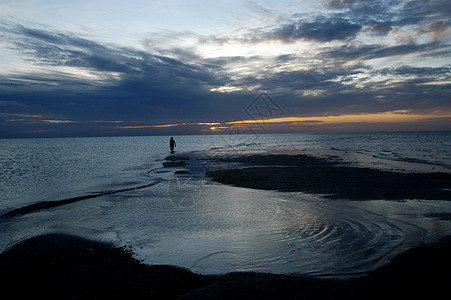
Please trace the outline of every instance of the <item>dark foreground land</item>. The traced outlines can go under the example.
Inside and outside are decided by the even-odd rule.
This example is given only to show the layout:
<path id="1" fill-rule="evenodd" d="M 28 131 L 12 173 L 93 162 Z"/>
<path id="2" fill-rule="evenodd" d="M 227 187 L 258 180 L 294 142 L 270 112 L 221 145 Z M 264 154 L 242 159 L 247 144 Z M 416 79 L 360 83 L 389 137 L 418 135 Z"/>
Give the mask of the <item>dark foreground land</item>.
<path id="1" fill-rule="evenodd" d="M 326 198 L 356 200 L 394 200 L 415 199 L 438 200 L 451 200 L 451 174 L 438 172 L 430 173 L 407 173 L 387 171 L 343 165 L 338 162 L 304 155 L 250 155 L 227 158 L 217 158 L 217 160 L 243 163 L 243 167 L 232 169 L 220 170 L 207 172 L 207 176 L 211 177 L 213 181 L 243 187 L 270 190 L 276 190 L 290 192 L 303 192 L 322 195 Z"/>
<path id="2" fill-rule="evenodd" d="M 385 299 L 397 297 L 399 299 L 449 299 L 451 292 L 449 281 L 451 277 L 451 237 L 433 245 L 424 245 L 410 250 L 400 255 L 384 267 L 364 277 L 346 280 L 312 278 L 299 275 L 279 275 L 259 273 L 230 273 L 225 275 L 209 276 L 198 275 L 187 270 L 171 266 L 150 266 L 142 264 L 133 258 L 130 253 L 123 249 L 115 248 L 110 245 L 61 234 L 50 234 L 29 239 L 0 254 L 0 289 L 3 299 L 186 299 Z"/>

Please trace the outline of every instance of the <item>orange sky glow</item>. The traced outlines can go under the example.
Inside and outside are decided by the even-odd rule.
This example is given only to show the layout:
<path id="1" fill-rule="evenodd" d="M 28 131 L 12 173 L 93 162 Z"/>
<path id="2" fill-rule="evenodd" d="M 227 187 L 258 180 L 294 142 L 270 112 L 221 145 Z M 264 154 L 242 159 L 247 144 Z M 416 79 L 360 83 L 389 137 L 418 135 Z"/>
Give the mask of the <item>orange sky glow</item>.
<path id="1" fill-rule="evenodd" d="M 183 123 L 178 123 L 154 125 L 120 126 L 115 127 L 118 129 L 132 129 L 155 128 L 161 128 L 181 126 L 206 126 L 200 131 L 205 132 L 221 132 L 232 126 L 237 128 L 245 126 L 251 126 L 254 124 L 264 125 L 269 128 L 273 125 L 285 125 L 292 126 L 313 124 L 320 125 L 364 123 L 410 123 L 419 122 L 427 120 L 438 120 L 444 118 L 451 118 L 451 112 L 433 112 L 429 114 L 425 114 L 415 113 L 408 110 L 397 110 L 380 113 L 364 114 L 350 114 L 334 116 L 320 116 L 298 117 L 284 117 L 268 119 L 254 120 L 244 120 L 220 123 L 219 122 Z"/>

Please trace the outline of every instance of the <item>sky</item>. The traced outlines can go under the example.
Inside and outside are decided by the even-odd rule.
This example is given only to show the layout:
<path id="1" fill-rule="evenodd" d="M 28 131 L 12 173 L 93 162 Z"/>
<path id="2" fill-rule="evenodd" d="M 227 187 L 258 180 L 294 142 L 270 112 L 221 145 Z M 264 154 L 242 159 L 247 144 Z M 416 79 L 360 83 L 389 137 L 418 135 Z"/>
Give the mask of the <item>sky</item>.
<path id="1" fill-rule="evenodd" d="M 421 1 L 369 0 L 268 1 L 104 0 L 0 0 L 0 138 L 99 136 L 156 135 L 242 133 L 397 131 L 451 130 L 451 6 L 448 0 Z"/>

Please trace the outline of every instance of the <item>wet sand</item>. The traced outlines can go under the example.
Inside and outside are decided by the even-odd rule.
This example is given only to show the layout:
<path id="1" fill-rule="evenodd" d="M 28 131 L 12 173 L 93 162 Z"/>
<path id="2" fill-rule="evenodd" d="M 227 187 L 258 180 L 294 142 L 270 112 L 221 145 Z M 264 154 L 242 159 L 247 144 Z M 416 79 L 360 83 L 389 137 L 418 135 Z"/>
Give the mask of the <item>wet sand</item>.
<path id="1" fill-rule="evenodd" d="M 150 187 L 159 183 L 159 180 L 151 183 L 139 186 L 129 188 L 114 190 L 105 191 L 83 196 L 75 197 L 67 199 L 52 201 L 44 201 L 22 207 L 15 209 L 1 215 L 0 214 L 0 219 L 24 215 L 34 212 L 42 210 L 61 206 L 84 200 L 120 193 L 146 188 Z"/>
<path id="2" fill-rule="evenodd" d="M 145 265 L 134 259 L 126 249 L 116 248 L 110 245 L 62 234 L 50 234 L 29 239 L 22 242 L 0 255 L 0 287 L 3 295 L 19 299 L 207 299 L 297 299 L 301 298 L 314 299 L 365 299 L 394 297 L 409 298 L 434 298 L 451 296 L 451 290 L 446 283 L 451 277 L 451 238 L 445 239 L 438 243 L 418 247 L 401 254 L 386 266 L 364 277 L 346 280 L 312 278 L 300 275 L 279 275 L 260 273 L 231 273 L 224 275 L 199 275 L 184 269 L 172 266 L 151 266 Z"/>
<path id="3" fill-rule="evenodd" d="M 324 195 L 325 198 L 357 200 L 393 200 L 416 199 L 439 200 L 451 200 L 451 174 L 438 172 L 432 173 L 407 173 L 395 172 L 349 166 L 345 166 L 336 161 L 327 160 L 304 155 L 251 155 L 229 158 L 218 158 L 216 160 L 243 163 L 241 168 L 211 171 L 206 173 L 213 181 L 243 187 L 267 190 L 275 190 L 291 192 L 301 192 Z"/>

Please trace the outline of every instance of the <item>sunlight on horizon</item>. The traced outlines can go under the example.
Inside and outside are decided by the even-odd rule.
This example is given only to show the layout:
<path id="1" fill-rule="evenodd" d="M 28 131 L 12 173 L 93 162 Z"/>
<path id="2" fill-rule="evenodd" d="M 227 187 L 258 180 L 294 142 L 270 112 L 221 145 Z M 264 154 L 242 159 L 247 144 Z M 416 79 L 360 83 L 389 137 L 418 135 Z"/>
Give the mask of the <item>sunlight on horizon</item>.
<path id="1" fill-rule="evenodd" d="M 427 119 L 446 118 L 451 117 L 451 113 L 418 114 L 412 113 L 408 110 L 395 110 L 397 111 L 392 111 L 380 113 L 366 114 L 349 114 L 334 116 L 303 117 L 285 117 L 269 119 L 253 120 L 245 120 L 230 122 L 226 124 L 246 124 L 269 123 L 280 123 L 313 122 L 319 122 L 323 124 L 344 123 L 359 123 L 364 122 L 368 123 L 387 122 L 393 123 L 406 122 L 414 122 Z"/>
<path id="2" fill-rule="evenodd" d="M 212 132 L 221 133 L 231 128 L 238 129 L 248 129 L 254 125 L 259 126 L 265 125 L 266 129 L 271 129 L 271 125 L 284 124 L 295 129 L 300 125 L 304 126 L 315 125 L 337 125 L 362 123 L 375 124 L 379 123 L 394 124 L 407 123 L 405 124 L 430 120 L 438 120 L 447 118 L 451 118 L 451 112 L 434 112 L 430 114 L 423 114 L 415 113 L 409 110 L 398 110 L 379 113 L 357 114 L 351 114 L 320 116 L 298 117 L 286 117 L 262 119 L 251 119 L 228 122 L 188 122 L 167 124 L 147 125 L 116 126 L 115 129 L 134 129 L 157 128 L 164 128 L 186 126 L 201 126 L 200 132 Z"/>

